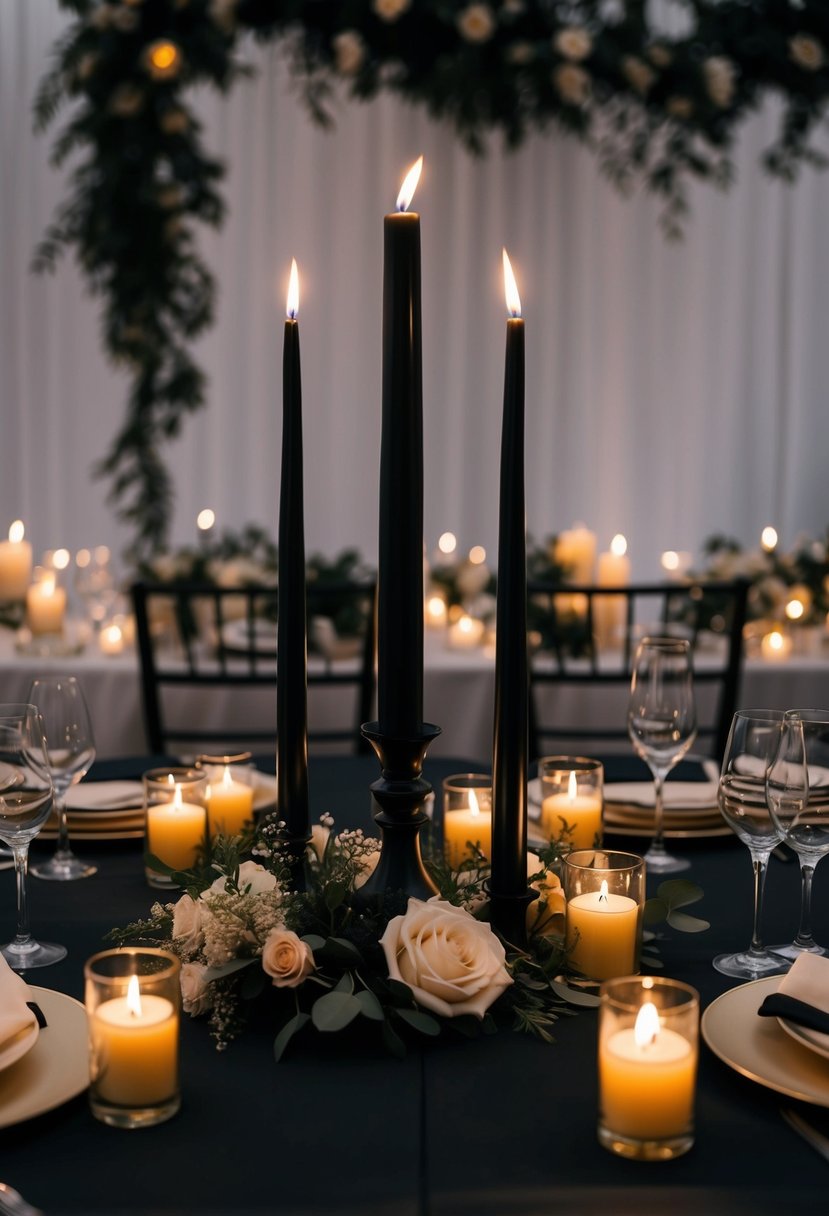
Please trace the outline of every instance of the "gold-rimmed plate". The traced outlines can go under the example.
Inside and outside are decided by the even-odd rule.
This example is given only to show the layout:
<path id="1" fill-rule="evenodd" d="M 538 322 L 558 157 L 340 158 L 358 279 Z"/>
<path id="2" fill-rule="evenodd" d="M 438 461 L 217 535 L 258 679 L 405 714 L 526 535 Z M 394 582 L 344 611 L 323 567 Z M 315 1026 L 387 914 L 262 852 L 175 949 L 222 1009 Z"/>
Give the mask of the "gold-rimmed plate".
<path id="1" fill-rule="evenodd" d="M 701 1033 L 710 1050 L 724 1063 L 742 1075 L 789 1098 L 829 1108 L 829 1059 L 822 1058 L 784 1032 L 776 1018 L 759 1016 L 758 1011 L 767 995 L 776 990 L 781 981 L 781 976 L 771 976 L 741 985 L 726 992 L 709 1005 L 702 1016 Z"/>
<path id="2" fill-rule="evenodd" d="M 62 993 L 38 987 L 30 987 L 31 997 L 41 1008 L 47 1024 L 38 1034 L 36 1042 L 30 1051 L 0 1075 L 0 1128 L 11 1126 L 52 1110 L 74 1098 L 88 1087 L 89 1079 L 87 1020 L 86 1011 L 80 1002 Z"/>

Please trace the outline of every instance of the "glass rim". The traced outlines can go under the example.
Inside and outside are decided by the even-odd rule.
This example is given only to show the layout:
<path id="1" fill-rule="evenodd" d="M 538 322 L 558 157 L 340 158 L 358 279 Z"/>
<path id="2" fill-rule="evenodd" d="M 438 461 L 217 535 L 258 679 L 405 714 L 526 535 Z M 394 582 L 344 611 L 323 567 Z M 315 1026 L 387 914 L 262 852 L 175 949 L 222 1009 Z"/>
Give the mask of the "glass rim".
<path id="1" fill-rule="evenodd" d="M 666 976 L 652 976 L 627 976 L 615 977 L 602 981 L 600 987 L 600 999 L 607 1004 L 612 1004 L 615 1009 L 635 1015 L 645 1001 L 634 1003 L 614 994 L 614 989 L 629 985 L 635 985 L 640 992 L 647 993 L 656 990 L 685 994 L 686 999 L 681 1003 L 659 1009 L 660 1014 L 670 1015 L 672 1011 L 681 1012 L 694 1005 L 699 1006 L 701 1000 L 699 990 L 689 983 Z"/>
<path id="2" fill-rule="evenodd" d="M 585 849 L 573 850 L 564 857 L 564 864 L 574 869 L 592 873 L 599 873 L 606 871 L 619 872 L 625 870 L 634 870 L 645 866 L 645 859 L 641 856 L 626 851 L 613 849 L 592 849 Z M 594 856 L 600 854 L 608 858 L 612 857 L 626 859 L 621 865 L 607 865 L 603 866 L 587 865 L 572 859 L 580 857 Z"/>
<path id="3" fill-rule="evenodd" d="M 453 774 L 444 778 L 442 783 L 443 791 L 456 790 L 466 790 L 470 788 L 492 789 L 492 775 L 472 772 Z M 474 781 L 474 785 L 467 784 L 463 785 L 458 783 Z"/>
<path id="4" fill-rule="evenodd" d="M 799 721 L 805 723 L 824 723 L 829 727 L 829 710 L 825 709 L 792 709 L 783 711 L 783 721 Z"/>
<path id="5" fill-rule="evenodd" d="M 668 635 L 653 634 L 642 637 L 638 644 L 637 650 L 642 651 L 647 645 L 667 652 L 673 651 L 677 653 L 690 651 L 691 644 L 689 639 Z"/>
<path id="6" fill-rule="evenodd" d="M 41 712 L 37 706 L 31 702 L 22 701 L 20 702 L 0 702 L 0 719 L 9 719 L 32 715 L 40 716 Z"/>
<path id="7" fill-rule="evenodd" d="M 739 709 L 734 712 L 734 719 L 749 720 L 754 720 L 766 722 L 782 722 L 787 711 L 772 709 Z"/>
<path id="8" fill-rule="evenodd" d="M 136 974 L 153 982 L 161 980 L 172 979 L 181 969 L 181 959 L 171 951 L 159 947 L 123 946 L 100 951 L 89 958 L 84 965 L 84 978 L 90 981 L 102 983 L 129 979 L 131 974 Z M 126 972 L 121 975 L 109 975 L 96 970 L 96 966 L 101 960 L 115 958 L 135 958 L 139 956 L 147 956 L 158 959 L 168 960 L 168 966 L 158 971 L 142 975 L 138 972 Z"/>
<path id="9" fill-rule="evenodd" d="M 604 769 L 603 761 L 595 758 L 582 756 L 550 755 L 539 757 L 537 764 L 539 772 L 544 765 L 552 766 L 561 771 L 580 769 L 584 771 L 590 771 Z"/>
<path id="10" fill-rule="evenodd" d="M 207 773 L 202 769 L 198 769 L 192 766 L 174 765 L 170 766 L 153 768 L 142 773 L 142 780 L 154 782 L 166 782 L 171 774 L 174 778 L 175 783 L 183 783 L 198 782 L 207 780 Z"/>

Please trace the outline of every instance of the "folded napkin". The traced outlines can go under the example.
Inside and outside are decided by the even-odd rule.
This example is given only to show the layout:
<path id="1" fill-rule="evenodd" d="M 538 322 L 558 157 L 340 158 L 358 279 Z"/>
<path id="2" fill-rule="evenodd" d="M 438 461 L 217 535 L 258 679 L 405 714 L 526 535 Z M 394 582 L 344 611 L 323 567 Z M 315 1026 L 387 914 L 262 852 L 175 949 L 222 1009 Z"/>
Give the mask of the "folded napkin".
<path id="1" fill-rule="evenodd" d="M 762 1016 L 780 1017 L 817 1031 L 829 1034 L 829 958 L 806 953 L 798 957 L 790 970 L 783 978 L 777 990 L 766 997 L 758 1012 Z"/>
<path id="2" fill-rule="evenodd" d="M 66 805 L 68 810 L 106 810 L 140 808 L 143 804 L 143 787 L 140 781 L 117 780 L 115 781 L 83 782 L 70 787 L 66 795 Z"/>
<path id="3" fill-rule="evenodd" d="M 693 782 L 669 781 L 665 783 L 663 800 L 665 808 L 717 807 L 718 781 Z M 655 800 L 654 786 L 651 782 L 621 782 L 607 783 L 604 788 L 604 797 L 606 802 L 647 807 L 653 807 Z"/>
<path id="4" fill-rule="evenodd" d="M 0 954 L 0 1050 L 1 1052 L 23 1033 L 35 1027 L 38 1023 L 35 1012 L 28 1006 L 27 1001 L 30 991 L 28 986 L 11 968 L 4 957 Z"/>

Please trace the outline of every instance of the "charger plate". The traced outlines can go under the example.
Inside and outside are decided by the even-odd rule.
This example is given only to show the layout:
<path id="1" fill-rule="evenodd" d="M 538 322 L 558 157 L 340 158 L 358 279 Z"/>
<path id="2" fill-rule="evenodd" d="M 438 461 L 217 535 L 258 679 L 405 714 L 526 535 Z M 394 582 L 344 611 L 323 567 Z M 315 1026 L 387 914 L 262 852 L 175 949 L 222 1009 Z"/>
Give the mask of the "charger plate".
<path id="1" fill-rule="evenodd" d="M 758 1011 L 766 996 L 776 990 L 781 981 L 781 976 L 770 976 L 730 989 L 708 1006 L 701 1019 L 701 1033 L 710 1050 L 728 1066 L 747 1078 L 788 1097 L 829 1108 L 829 1061 L 787 1035 L 774 1017 L 759 1017 Z"/>
<path id="2" fill-rule="evenodd" d="M 83 1004 L 67 995 L 47 989 L 31 986 L 31 997 L 40 1006 L 48 1025 L 38 1033 L 36 1044 L 24 1057 L 0 1074 L 0 1128 L 11 1126 L 52 1110 L 83 1092 L 89 1084 L 87 1017 Z"/>

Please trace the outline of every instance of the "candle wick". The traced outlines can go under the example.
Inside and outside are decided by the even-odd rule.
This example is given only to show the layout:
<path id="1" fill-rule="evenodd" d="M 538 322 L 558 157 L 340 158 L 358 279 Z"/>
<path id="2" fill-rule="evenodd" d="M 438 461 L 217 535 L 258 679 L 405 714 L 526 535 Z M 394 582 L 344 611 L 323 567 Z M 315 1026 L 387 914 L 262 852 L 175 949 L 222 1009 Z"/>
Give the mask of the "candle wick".
<path id="1" fill-rule="evenodd" d="M 608 902 L 608 892 L 602 891 L 599 895 L 599 902 Z"/>

